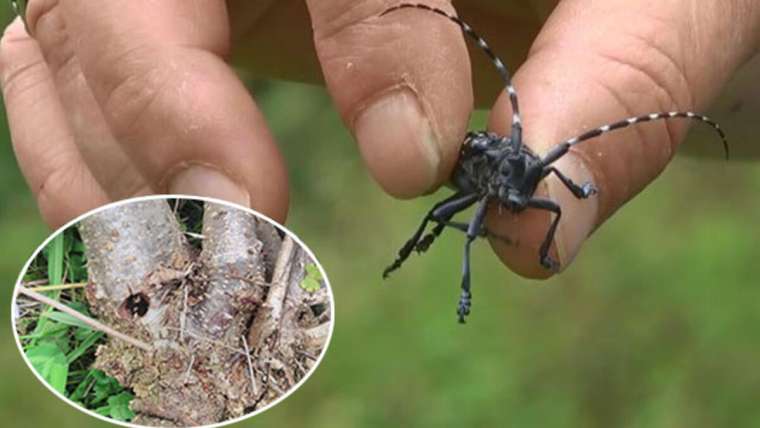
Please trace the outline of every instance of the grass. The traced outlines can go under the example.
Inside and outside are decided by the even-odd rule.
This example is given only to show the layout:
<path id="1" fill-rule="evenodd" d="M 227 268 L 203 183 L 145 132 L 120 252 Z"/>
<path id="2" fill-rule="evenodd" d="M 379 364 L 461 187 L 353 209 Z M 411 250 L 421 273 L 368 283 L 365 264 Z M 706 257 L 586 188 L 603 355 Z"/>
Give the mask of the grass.
<path id="1" fill-rule="evenodd" d="M 53 389 L 80 406 L 116 420 L 128 422 L 136 415 L 128 407 L 134 395 L 119 384 L 117 380 L 97 369 L 91 368 L 98 345 L 106 341 L 105 333 L 95 330 L 77 318 L 21 296 L 18 304 L 20 313 L 16 321 L 16 326 L 23 351 L 34 369 Z M 57 234 L 32 261 L 23 279 L 24 284 L 40 289 L 49 297 L 64 303 L 69 307 L 91 318 L 82 285 L 87 283 L 87 263 L 84 245 L 75 225 Z M 200 200 L 169 200 L 183 232 L 187 232 L 190 243 L 199 248 L 202 241 L 196 236 L 202 233 L 203 204 Z"/>
<path id="2" fill-rule="evenodd" d="M 19 310 L 16 326 L 22 348 L 33 368 L 51 387 L 62 395 L 85 408 L 120 421 L 129 421 L 135 414 L 128 408 L 133 395 L 116 381 L 99 370 L 91 368 L 97 346 L 105 341 L 105 333 L 92 330 L 90 326 L 70 315 L 25 298 L 18 298 L 17 303 Z M 54 237 L 49 243 L 34 259 L 24 277 L 24 284 L 45 282 L 50 286 L 60 286 L 69 283 L 87 283 L 86 259 L 84 246 L 75 227 L 70 227 Z M 87 316 L 91 316 L 82 287 L 59 289 L 46 292 L 47 296 L 64 303 L 69 307 Z"/>

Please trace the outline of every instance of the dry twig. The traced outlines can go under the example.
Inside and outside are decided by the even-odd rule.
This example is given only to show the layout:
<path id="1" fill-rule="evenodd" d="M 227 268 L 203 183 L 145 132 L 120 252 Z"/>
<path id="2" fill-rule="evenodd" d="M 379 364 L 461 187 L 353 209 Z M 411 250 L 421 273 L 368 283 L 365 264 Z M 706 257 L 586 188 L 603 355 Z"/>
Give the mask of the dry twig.
<path id="1" fill-rule="evenodd" d="M 22 294 L 33 299 L 50 306 L 75 318 L 85 323 L 94 329 L 105 333 L 108 335 L 123 341 L 127 343 L 149 352 L 153 350 L 152 346 L 139 340 L 119 332 L 110 327 L 80 313 L 57 301 L 25 287 L 18 287 L 18 293 Z"/>

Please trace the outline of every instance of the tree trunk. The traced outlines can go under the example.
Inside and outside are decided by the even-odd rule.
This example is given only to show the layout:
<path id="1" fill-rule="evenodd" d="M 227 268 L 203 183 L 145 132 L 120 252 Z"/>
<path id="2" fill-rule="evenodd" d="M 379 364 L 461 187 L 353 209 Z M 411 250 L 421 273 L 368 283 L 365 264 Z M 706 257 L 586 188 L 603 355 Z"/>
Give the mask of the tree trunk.
<path id="1" fill-rule="evenodd" d="M 95 314 L 103 321 L 119 331 L 150 344 L 154 348 L 148 352 L 113 338 L 98 349 L 95 365 L 135 392 L 131 406 L 138 416 L 132 422 L 147 425 L 199 425 L 213 423 L 240 416 L 272 401 L 293 387 L 310 371 L 326 345 L 331 323 L 329 293 L 323 283 L 318 291 L 309 292 L 302 287 L 306 265 L 315 262 L 288 236 L 283 237 L 275 227 L 245 211 L 210 203 L 204 205 L 202 249 L 200 253 L 189 245 L 166 200 L 150 200 L 125 204 L 94 214 L 80 223 L 79 229 L 87 250 L 89 277 L 87 296 Z"/>

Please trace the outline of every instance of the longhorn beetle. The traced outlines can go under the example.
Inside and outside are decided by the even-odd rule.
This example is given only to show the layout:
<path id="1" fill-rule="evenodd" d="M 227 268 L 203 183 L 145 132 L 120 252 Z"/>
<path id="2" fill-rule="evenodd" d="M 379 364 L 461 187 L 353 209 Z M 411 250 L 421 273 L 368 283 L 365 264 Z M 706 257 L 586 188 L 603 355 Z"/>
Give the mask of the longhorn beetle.
<path id="1" fill-rule="evenodd" d="M 470 247 L 476 237 L 487 235 L 483 226 L 488 204 L 494 202 L 516 214 L 528 208 L 554 212 L 554 218 L 539 249 L 539 261 L 544 268 L 555 271 L 560 267 L 548 254 L 562 213 L 561 206 L 548 198 L 533 196 L 538 184 L 550 174 L 554 174 L 576 198 L 585 199 L 597 193 L 597 188 L 590 182 L 578 185 L 552 165 L 574 146 L 608 132 L 644 122 L 677 118 L 696 120 L 710 125 L 720 136 L 727 160 L 729 154 L 726 136 L 718 124 L 706 117 L 687 111 L 660 112 L 625 119 L 590 130 L 580 135 L 561 142 L 542 156 L 523 145 L 521 120 L 517 93 L 511 82 L 510 75 L 505 65 L 492 51 L 486 41 L 461 19 L 440 9 L 421 4 L 403 3 L 385 10 L 380 16 L 405 8 L 422 9 L 442 16 L 458 25 L 466 36 L 470 37 L 489 57 L 503 80 L 512 108 L 511 133 L 508 137 L 485 131 L 467 132 L 460 151 L 460 156 L 451 179 L 455 193 L 437 204 L 427 213 L 417 230 L 399 251 L 396 260 L 383 271 L 383 279 L 401 266 L 414 250 L 420 253 L 425 252 L 446 226 L 462 231 L 466 234 L 462 269 L 461 292 L 457 309 L 459 323 L 464 323 L 471 307 L 470 274 Z M 452 222 L 453 216 L 477 203 L 475 213 L 469 223 Z M 423 236 L 430 221 L 437 223 L 431 231 Z"/>

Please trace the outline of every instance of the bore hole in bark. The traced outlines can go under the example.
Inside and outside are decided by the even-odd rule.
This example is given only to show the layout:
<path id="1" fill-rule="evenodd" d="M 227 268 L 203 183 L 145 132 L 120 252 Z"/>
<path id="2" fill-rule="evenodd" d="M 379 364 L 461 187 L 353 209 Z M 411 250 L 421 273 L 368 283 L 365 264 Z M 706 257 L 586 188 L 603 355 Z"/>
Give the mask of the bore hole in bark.
<path id="1" fill-rule="evenodd" d="M 318 317 L 319 316 L 327 310 L 327 305 L 325 304 L 314 304 L 316 305 L 311 305 L 310 308 L 311 309 L 313 314 Z"/>
<path id="2" fill-rule="evenodd" d="M 144 293 L 140 292 L 131 295 L 124 300 L 123 306 L 126 312 L 133 317 L 142 317 L 146 314 L 148 310 L 150 305 L 150 300 Z"/>

